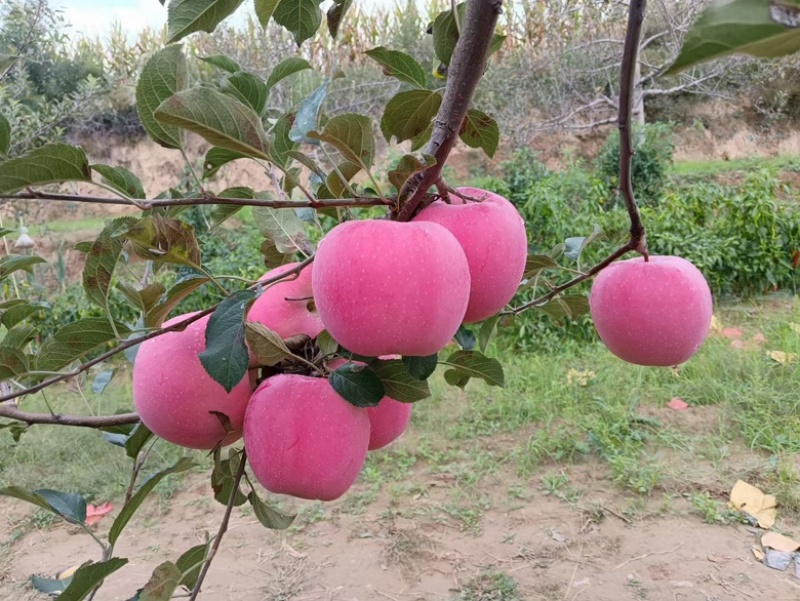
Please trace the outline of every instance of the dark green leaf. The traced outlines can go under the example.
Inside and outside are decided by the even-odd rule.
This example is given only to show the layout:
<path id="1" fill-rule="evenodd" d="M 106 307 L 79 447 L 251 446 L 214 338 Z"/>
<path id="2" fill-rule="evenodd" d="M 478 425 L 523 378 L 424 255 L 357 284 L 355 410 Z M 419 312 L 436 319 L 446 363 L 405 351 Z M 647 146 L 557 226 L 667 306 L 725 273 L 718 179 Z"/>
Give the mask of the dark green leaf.
<path id="1" fill-rule="evenodd" d="M 26 431 L 26 427 L 18 422 L 17 421 L 9 423 L 0 423 L 0 430 L 8 429 L 11 435 L 14 442 L 19 442 L 22 434 Z"/>
<path id="2" fill-rule="evenodd" d="M 113 558 L 104 562 L 88 562 L 82 565 L 73 575 L 69 585 L 58 597 L 58 601 L 81 601 L 87 597 L 91 592 L 95 588 L 108 576 L 127 564 L 129 560 L 120 558 Z"/>
<path id="3" fill-rule="evenodd" d="M 472 148 L 481 148 L 491 159 L 494 155 L 499 143 L 500 131 L 497 122 L 490 116 L 482 112 L 475 109 L 469 109 L 460 133 L 460 137 L 465 144 Z"/>
<path id="4" fill-rule="evenodd" d="M 179 586 L 182 574 L 181 570 L 172 562 L 166 561 L 156 567 L 146 585 L 138 592 L 138 601 L 169 601 L 176 590 Z"/>
<path id="5" fill-rule="evenodd" d="M 40 371 L 57 371 L 65 367 L 74 361 L 81 359 L 98 347 L 116 339 L 116 334 L 124 335 L 129 333 L 129 329 L 124 324 L 116 323 L 116 333 L 107 319 L 90 317 L 77 320 L 62 327 L 42 343 L 39 353 L 36 358 L 36 368 Z"/>
<path id="6" fill-rule="evenodd" d="M 9 121 L 0 113 L 0 155 L 7 155 L 10 147 L 11 137 L 11 127 Z"/>
<path id="7" fill-rule="evenodd" d="M 219 170 L 223 166 L 228 163 L 238 159 L 249 158 L 246 154 L 229 150 L 224 148 L 213 147 L 207 152 L 204 160 L 203 171 L 203 178 L 206 179 L 213 177 Z"/>
<path id="8" fill-rule="evenodd" d="M 133 305 L 144 313 L 148 312 L 158 304 L 166 290 L 162 284 L 157 282 L 148 285 L 144 288 L 139 290 L 129 285 L 122 282 L 118 282 L 117 287 L 129 301 Z"/>
<path id="9" fill-rule="evenodd" d="M 0 53 L 0 79 L 4 76 L 13 65 L 19 57 L 15 55 L 12 55 L 4 53 Z"/>
<path id="10" fill-rule="evenodd" d="M 275 21 L 291 32 L 298 46 L 315 34 L 321 23 L 321 11 L 318 5 L 324 0 L 280 0 L 272 15 Z"/>
<path id="11" fill-rule="evenodd" d="M 450 355 L 445 363 L 450 369 L 444 374 L 447 382 L 462 387 L 469 378 L 478 378 L 482 379 L 491 386 L 504 386 L 504 375 L 502 365 L 496 360 L 485 356 L 481 353 L 474 351 L 457 351 Z"/>
<path id="12" fill-rule="evenodd" d="M 258 496 L 255 491 L 251 491 L 247 498 L 251 505 L 254 513 L 259 522 L 268 529 L 285 530 L 292 524 L 296 516 L 284 514 L 272 508 L 261 500 Z"/>
<path id="13" fill-rule="evenodd" d="M 338 343 L 332 337 L 327 330 L 323 330 L 316 338 L 316 344 L 322 356 L 326 356 L 331 355 L 337 352 L 339 347 Z"/>
<path id="14" fill-rule="evenodd" d="M 118 166 L 114 167 L 103 164 L 95 164 L 90 167 L 102 176 L 101 181 L 129 198 L 138 199 L 145 199 L 145 193 L 140 180 L 137 176 L 124 167 Z"/>
<path id="15" fill-rule="evenodd" d="M 177 126 L 196 133 L 213 145 L 250 156 L 268 160 L 268 151 L 269 145 L 259 115 L 250 107 L 210 87 L 196 87 L 173 95 L 163 102 L 155 111 L 155 115 L 160 123 Z"/>
<path id="16" fill-rule="evenodd" d="M 428 356 L 421 357 L 413 356 L 406 356 L 402 357 L 402 362 L 409 374 L 416 379 L 422 381 L 427 380 L 434 372 L 438 363 L 438 353 Z"/>
<path id="17" fill-rule="evenodd" d="M 466 351 L 471 351 L 475 347 L 477 340 L 475 334 L 470 329 L 463 325 L 458 330 L 454 338 L 459 346 Z"/>
<path id="18" fill-rule="evenodd" d="M 422 161 L 414 155 L 406 154 L 401 158 L 396 167 L 388 172 L 388 176 L 389 180 L 398 192 L 402 189 L 404 185 L 413 175 L 426 169 L 436 164 L 436 159 L 430 155 L 422 155 Z"/>
<path id="19" fill-rule="evenodd" d="M 427 398 L 431 395 L 427 381 L 422 381 L 411 375 L 403 361 L 399 360 L 379 360 L 371 363 L 370 367 L 382 382 L 385 392 L 384 396 L 402 402 L 412 403 Z"/>
<path id="20" fill-rule="evenodd" d="M 269 90 L 282 80 L 298 72 L 312 68 L 310 63 L 305 59 L 297 57 L 290 57 L 281 61 L 274 67 L 267 80 L 266 85 Z"/>
<path id="21" fill-rule="evenodd" d="M 288 155 L 298 147 L 298 144 L 290 139 L 290 134 L 292 130 L 296 115 L 290 112 L 283 115 L 277 120 L 271 130 L 272 158 L 275 163 L 280 166 L 285 167 L 288 161 Z"/>
<path id="22" fill-rule="evenodd" d="M 285 359 L 295 357 L 277 333 L 271 330 L 262 324 L 257 322 L 247 322 L 245 325 L 246 340 L 250 349 L 262 365 L 268 366 L 272 366 L 276 365 Z"/>
<path id="23" fill-rule="evenodd" d="M 769 3 L 765 0 L 714 0 L 702 13 L 686 35 L 678 57 L 666 73 L 673 74 L 706 61 L 737 53 L 744 53 L 763 58 L 772 58 L 794 53 L 800 50 L 800 29 L 786 27 L 776 22 L 771 16 Z"/>
<path id="24" fill-rule="evenodd" d="M 341 22 L 345 14 L 352 4 L 352 0 L 334 0 L 327 13 L 327 22 L 329 31 L 332 37 L 336 37 L 338 33 Z"/>
<path id="25" fill-rule="evenodd" d="M 441 93 L 416 89 L 398 93 L 387 104 L 381 122 L 381 130 L 388 143 L 394 137 L 400 142 L 414 138 L 426 131 L 431 124 L 439 109 L 442 99 Z"/>
<path id="26" fill-rule="evenodd" d="M 93 393 L 101 395 L 113 379 L 117 369 L 109 369 L 101 371 L 97 374 L 92 385 L 92 389 Z"/>
<path id="27" fill-rule="evenodd" d="M 558 320 L 566 318 L 575 319 L 580 316 L 589 312 L 589 305 L 587 297 L 580 295 L 566 295 L 557 297 L 553 300 L 538 308 Z"/>
<path id="28" fill-rule="evenodd" d="M 125 444 L 126 454 L 129 458 L 136 460 L 143 447 L 153 436 L 153 434 L 145 424 L 140 422 L 141 423 L 136 424 L 129 436 Z"/>
<path id="29" fill-rule="evenodd" d="M 345 185 L 362 169 L 360 167 L 350 162 L 345 162 L 338 165 L 336 170 L 332 170 L 326 179 L 326 186 L 329 191 L 332 198 L 339 198 L 352 196 Z M 324 197 L 320 195 L 320 198 Z"/>
<path id="30" fill-rule="evenodd" d="M 236 469 L 240 460 L 240 456 L 232 449 L 229 453 L 229 459 L 223 460 L 220 459 L 220 450 L 214 451 L 214 458 L 215 462 L 211 477 L 211 483 L 215 500 L 222 505 L 226 505 L 234 491 Z M 247 502 L 247 496 L 242 493 L 240 487 L 235 490 L 234 506 L 240 506 Z"/>
<path id="31" fill-rule="evenodd" d="M 346 363 L 331 373 L 329 377 L 330 385 L 341 397 L 357 407 L 372 407 L 377 406 L 386 393 L 384 384 L 375 372 L 369 367 L 352 363 Z"/>
<path id="32" fill-rule="evenodd" d="M 72 578 L 60 579 L 52 579 L 42 578 L 32 574 L 31 579 L 31 584 L 37 591 L 51 596 L 55 596 L 64 591 L 71 582 Z"/>
<path id="33" fill-rule="evenodd" d="M 270 269 L 290 263 L 294 260 L 292 253 L 284 253 L 278 250 L 274 242 L 265 238 L 260 245 L 260 253 L 264 256 L 265 266 Z"/>
<path id="34" fill-rule="evenodd" d="M 190 590 L 193 589 L 197 581 L 201 569 L 209 550 L 210 542 L 195 546 L 184 552 L 176 562 L 176 565 L 183 575 L 180 584 Z"/>
<path id="35" fill-rule="evenodd" d="M 325 177 L 325 174 L 319 165 L 315 162 L 313 158 L 301 152 L 293 150 L 286 152 L 286 156 L 297 161 L 306 167 L 319 177 Z"/>
<path id="36" fill-rule="evenodd" d="M 24 352 L 19 349 L 4 345 L 0 345 L 0 380 L 7 380 L 23 374 L 29 371 L 28 363 L 28 359 Z"/>
<path id="37" fill-rule="evenodd" d="M 146 62 L 139 77 L 136 88 L 136 106 L 138 115 L 146 132 L 156 143 L 168 148 L 181 148 L 182 144 L 180 132 L 177 127 L 160 123 L 155 119 L 155 111 L 163 102 L 174 94 L 186 88 L 188 84 L 188 66 L 180 45 L 173 45 L 158 51 Z"/>
<path id="38" fill-rule="evenodd" d="M 54 143 L 32 150 L 17 158 L 10 159 L 0 162 L 0 193 L 10 193 L 25 187 L 70 181 L 91 181 L 91 172 L 86 155 L 82 148 L 64 144 Z"/>
<path id="39" fill-rule="evenodd" d="M 7 496 L 19 499 L 35 505 L 50 512 L 56 513 L 55 511 L 45 499 L 36 493 L 29 492 L 17 486 L 7 486 L 9 487 L 0 488 L 0 496 Z"/>
<path id="40" fill-rule="evenodd" d="M 343 158 L 357 166 L 364 165 L 368 168 L 372 165 L 375 149 L 372 121 L 368 116 L 352 113 L 334 116 L 326 124 L 321 132 L 308 132 L 308 137 L 329 143 L 339 151 Z"/>
<path id="41" fill-rule="evenodd" d="M 0 343 L 4 346 L 15 348 L 21 350 L 30 342 L 35 338 L 38 333 L 38 329 L 32 325 L 23 323 L 19 323 L 8 330 Z"/>
<path id="42" fill-rule="evenodd" d="M 15 272 L 20 270 L 24 270 L 33 274 L 33 266 L 38 264 L 45 263 L 44 259 L 38 256 L 14 255 L 6 255 L 0 259 L 0 279 L 3 279 Z"/>
<path id="43" fill-rule="evenodd" d="M 206 57 L 200 57 L 200 60 L 205 62 L 230 73 L 235 73 L 243 70 L 241 66 L 230 58 L 224 55 L 214 55 Z"/>
<path id="44" fill-rule="evenodd" d="M 261 79 L 250 73 L 244 72 L 238 72 L 228 77 L 224 82 L 222 86 L 223 91 L 236 98 L 244 104 L 249 106 L 259 115 L 263 114 L 265 108 L 269 90 L 267 86 Z"/>
<path id="45" fill-rule="evenodd" d="M 447 10 L 438 15 L 433 24 L 433 39 L 434 51 L 437 59 L 445 65 L 449 65 L 455 47 L 459 37 L 459 33 L 457 23 L 453 16 L 452 10 Z M 460 20 L 463 21 L 466 2 L 460 2 L 457 7 Z"/>
<path id="46" fill-rule="evenodd" d="M 366 54 L 383 66 L 385 75 L 394 77 L 399 80 L 417 87 L 422 88 L 426 87 L 426 75 L 425 71 L 418 61 L 411 56 L 402 52 L 388 49 L 382 46 L 366 51 Z"/>
<path id="47" fill-rule="evenodd" d="M 167 43 L 171 44 L 194 32 L 203 31 L 210 33 L 214 31 L 218 24 L 235 11 L 243 0 L 171 0 L 168 9 L 168 24 Z"/>
<path id="48" fill-rule="evenodd" d="M 170 312 L 185 298 L 194 291 L 210 280 L 204 276 L 192 275 L 175 283 L 171 289 L 167 292 L 166 299 L 148 312 L 145 318 L 145 324 L 148 328 L 152 328 L 160 326 Z"/>
<path id="49" fill-rule="evenodd" d="M 331 80 L 326 80 L 307 97 L 302 100 L 294 117 L 288 137 L 292 142 L 300 142 L 318 145 L 317 141 L 307 137 L 308 133 L 313 130 L 317 130 L 319 126 L 319 122 L 323 103 L 327 95 L 327 90 Z"/>
<path id="50" fill-rule="evenodd" d="M 478 347 L 481 353 L 485 353 L 490 343 L 496 332 L 498 323 L 500 319 L 500 315 L 495 315 L 485 320 L 481 325 L 478 335 Z"/>
<path id="51" fill-rule="evenodd" d="M 62 517 L 66 520 L 73 523 L 81 523 L 85 522 L 86 516 L 86 502 L 80 495 L 72 493 L 66 493 L 49 489 L 38 489 L 31 492 L 45 500 L 54 512 Z"/>
<path id="52" fill-rule="evenodd" d="M 195 235 L 194 229 L 190 224 L 176 219 L 155 214 L 150 217 L 145 217 L 136 222 L 123 236 L 132 243 L 135 253 L 142 258 L 149 260 L 185 265 L 193 267 L 199 265 L 201 258 L 199 245 Z"/>
<path id="53" fill-rule="evenodd" d="M 0 322 L 9 329 L 34 313 L 47 309 L 48 305 L 41 303 L 31 303 L 21 300 L 5 307 L 2 312 L 2 317 L 0 317 Z"/>
<path id="54" fill-rule="evenodd" d="M 119 514 L 114 521 L 109 532 L 108 539 L 110 544 L 115 545 L 123 530 L 147 496 L 163 478 L 169 475 L 185 471 L 195 466 L 194 462 L 185 457 L 172 466 L 154 474 L 145 481 L 122 508 Z"/>
<path id="55" fill-rule="evenodd" d="M 253 207 L 252 213 L 255 224 L 263 236 L 274 243 L 279 252 L 284 253 L 309 250 L 310 247 L 303 222 L 292 209 L 275 209 L 268 207 Z"/>
<path id="56" fill-rule="evenodd" d="M 249 301 L 255 297 L 254 291 L 244 290 L 235 293 L 221 302 L 210 318 L 205 332 L 206 349 L 198 356 L 206 372 L 229 393 L 246 375 L 249 361 L 249 353 L 245 340 L 245 330 L 243 316 Z"/>
<path id="57" fill-rule="evenodd" d="M 547 255 L 528 255 L 526 261 L 526 265 L 523 278 L 527 279 L 533 277 L 542 270 L 551 269 L 558 269 L 559 265 L 554 259 Z"/>
<path id="58" fill-rule="evenodd" d="M 281 0 L 255 0 L 254 5 L 256 14 L 262 27 L 266 28 L 277 6 Z"/>
<path id="59" fill-rule="evenodd" d="M 244 207 L 241 205 L 229 205 L 221 204 L 215 206 L 209 217 L 209 226 L 212 230 L 234 215 Z M 218 196 L 222 198 L 230 198 L 255 199 L 255 194 L 251 188 L 245 187 L 231 187 L 220 192 Z"/>

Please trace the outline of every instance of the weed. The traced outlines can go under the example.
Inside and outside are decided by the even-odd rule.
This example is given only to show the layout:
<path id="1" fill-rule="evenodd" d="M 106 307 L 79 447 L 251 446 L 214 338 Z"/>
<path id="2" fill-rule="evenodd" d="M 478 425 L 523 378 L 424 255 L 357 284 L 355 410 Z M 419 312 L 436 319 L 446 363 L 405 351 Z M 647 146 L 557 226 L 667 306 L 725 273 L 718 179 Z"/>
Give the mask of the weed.
<path id="1" fill-rule="evenodd" d="M 453 601 L 521 601 L 522 597 L 520 592 L 518 583 L 510 576 L 502 572 L 486 571 L 467 582 L 457 596 L 453 597 Z"/>

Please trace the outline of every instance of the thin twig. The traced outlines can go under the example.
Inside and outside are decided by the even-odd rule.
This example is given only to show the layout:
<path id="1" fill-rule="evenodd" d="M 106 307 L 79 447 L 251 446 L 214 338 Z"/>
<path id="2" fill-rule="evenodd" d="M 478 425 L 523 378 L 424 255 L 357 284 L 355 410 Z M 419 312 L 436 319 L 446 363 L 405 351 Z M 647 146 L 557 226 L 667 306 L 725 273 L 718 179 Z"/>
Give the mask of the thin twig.
<path id="1" fill-rule="evenodd" d="M 661 555 L 667 555 L 673 553 L 682 547 L 684 543 L 681 543 L 672 549 L 664 551 L 659 551 L 649 552 L 636 557 L 630 559 L 618 565 L 610 571 L 612 572 L 620 569 L 631 563 L 645 559 L 652 556 Z"/>

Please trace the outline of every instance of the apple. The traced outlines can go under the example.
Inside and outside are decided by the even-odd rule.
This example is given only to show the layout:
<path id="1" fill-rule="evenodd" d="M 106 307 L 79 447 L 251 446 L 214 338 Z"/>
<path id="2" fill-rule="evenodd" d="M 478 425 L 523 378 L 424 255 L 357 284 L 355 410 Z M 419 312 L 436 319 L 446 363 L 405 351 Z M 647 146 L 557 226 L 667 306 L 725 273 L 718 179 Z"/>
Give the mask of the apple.
<path id="1" fill-rule="evenodd" d="M 499 312 L 513 297 L 518 288 L 525 269 L 528 247 L 524 220 L 512 203 L 501 196 L 484 190 L 468 187 L 457 188 L 460 193 L 475 198 L 483 198 L 481 202 L 467 201 L 453 194 L 450 195 L 450 204 L 438 199 L 420 212 L 413 221 L 428 221 L 440 224 L 453 234 L 464 249 L 469 265 L 471 281 L 470 297 L 464 321 L 470 323 L 483 320 Z"/>
<path id="2" fill-rule="evenodd" d="M 183 331 L 169 332 L 143 342 L 139 348 L 133 368 L 133 401 L 142 422 L 158 436 L 174 444 L 195 449 L 212 449 L 221 442 L 225 445 L 233 443 L 240 438 L 246 407 L 255 382 L 248 373 L 229 393 L 207 374 L 197 355 L 206 349 L 205 332 L 210 314 L 186 327 Z M 212 411 L 227 415 L 232 430 L 228 435 L 219 419 Z M 171 326 L 197 313 L 189 313 L 166 321 L 164 327 Z"/>
<path id="3" fill-rule="evenodd" d="M 367 411 L 370 423 L 370 435 L 368 448 L 370 451 L 383 448 L 401 436 L 405 431 L 410 421 L 413 404 L 400 402 L 385 396 L 376 407 L 368 407 Z"/>
<path id="4" fill-rule="evenodd" d="M 313 500 L 330 501 L 342 496 L 356 480 L 366 457 L 370 436 L 370 421 L 366 410 L 355 407 L 340 397 L 331 387 L 327 379 L 291 374 L 281 374 L 266 379 L 254 392 L 247 408 L 244 423 L 244 445 L 255 477 L 268 491 Z"/>
<path id="5" fill-rule="evenodd" d="M 353 353 L 371 357 L 383 355 L 426 356 L 436 353 L 449 343 L 462 323 L 469 300 L 470 278 L 467 258 L 455 237 L 441 225 L 425 221 L 405 223 L 378 219 L 346 222 L 334 227 L 319 243 L 312 278 L 312 288 L 318 311 L 328 331 L 337 342 Z"/>
<path id="6" fill-rule="evenodd" d="M 672 366 L 685 362 L 698 350 L 710 330 L 712 315 L 712 294 L 703 274 L 690 262 L 677 256 L 650 256 L 648 261 L 641 257 L 613 263 L 600 272 L 593 284 L 590 297 L 591 314 L 600 339 L 614 355 L 630 363 L 649 366 Z"/>

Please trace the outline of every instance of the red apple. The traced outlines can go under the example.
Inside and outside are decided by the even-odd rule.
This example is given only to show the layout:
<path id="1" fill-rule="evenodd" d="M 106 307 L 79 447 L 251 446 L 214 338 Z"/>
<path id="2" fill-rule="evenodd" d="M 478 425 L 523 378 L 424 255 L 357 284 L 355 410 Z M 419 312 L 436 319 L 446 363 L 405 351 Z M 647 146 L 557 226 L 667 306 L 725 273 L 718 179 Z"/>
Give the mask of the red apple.
<path id="1" fill-rule="evenodd" d="M 244 435 L 245 447 L 254 474 L 261 484 L 271 492 L 290 495 L 306 499 L 333 500 L 344 494 L 355 481 L 365 460 L 370 436 L 369 418 L 366 410 L 355 407 L 340 397 L 331 387 L 327 379 L 289 374 L 281 374 L 267 379 L 256 389 L 248 406 L 244 422 Z"/>
<path id="2" fill-rule="evenodd" d="M 370 424 L 370 436 L 368 448 L 370 451 L 383 448 L 401 436 L 405 431 L 410 421 L 412 409 L 412 404 L 397 401 L 385 396 L 376 407 L 367 408 Z"/>
<path id="3" fill-rule="evenodd" d="M 197 355 L 206 349 L 205 332 L 210 315 L 188 325 L 184 331 L 167 333 L 141 343 L 133 368 L 133 400 L 142 422 L 158 436 L 177 445 L 197 449 L 212 449 L 219 443 L 230 444 L 240 438 L 245 411 L 253 387 L 251 376 L 247 374 L 229 393 L 207 374 Z M 222 423 L 212 411 L 226 415 L 233 430 L 227 437 Z M 168 327 L 197 313 L 193 313 L 169 319 L 163 326 Z"/>
<path id="4" fill-rule="evenodd" d="M 649 366 L 672 366 L 685 362 L 699 349 L 710 329 L 712 314 L 712 295 L 703 274 L 690 261 L 674 256 L 650 256 L 648 262 L 641 257 L 614 263 L 602 270 L 595 280 L 590 295 L 591 314 L 600 338 L 614 355 L 631 363 Z"/>
<path id="5" fill-rule="evenodd" d="M 498 313 L 513 297 L 519 285 L 524 272 L 527 256 L 527 237 L 524 220 L 512 203 L 497 194 L 470 187 L 462 187 L 456 191 L 474 198 L 483 198 L 481 202 L 466 201 L 454 194 L 450 194 L 450 204 L 439 199 L 424 209 L 415 217 L 413 221 L 430 221 L 442 225 L 454 235 L 463 248 L 469 264 L 471 280 L 470 298 L 464 321 L 468 323 L 480 321 Z"/>
<path id="6" fill-rule="evenodd" d="M 436 353 L 448 344 L 462 323 L 469 299 L 470 277 L 467 259 L 456 238 L 442 226 L 427 221 L 404 223 L 385 220 L 347 221 L 333 228 L 319 244 L 312 279 L 313 294 L 322 320 L 331 336 L 349 351 L 366 356 L 398 354 L 408 356 L 427 356 Z"/>

